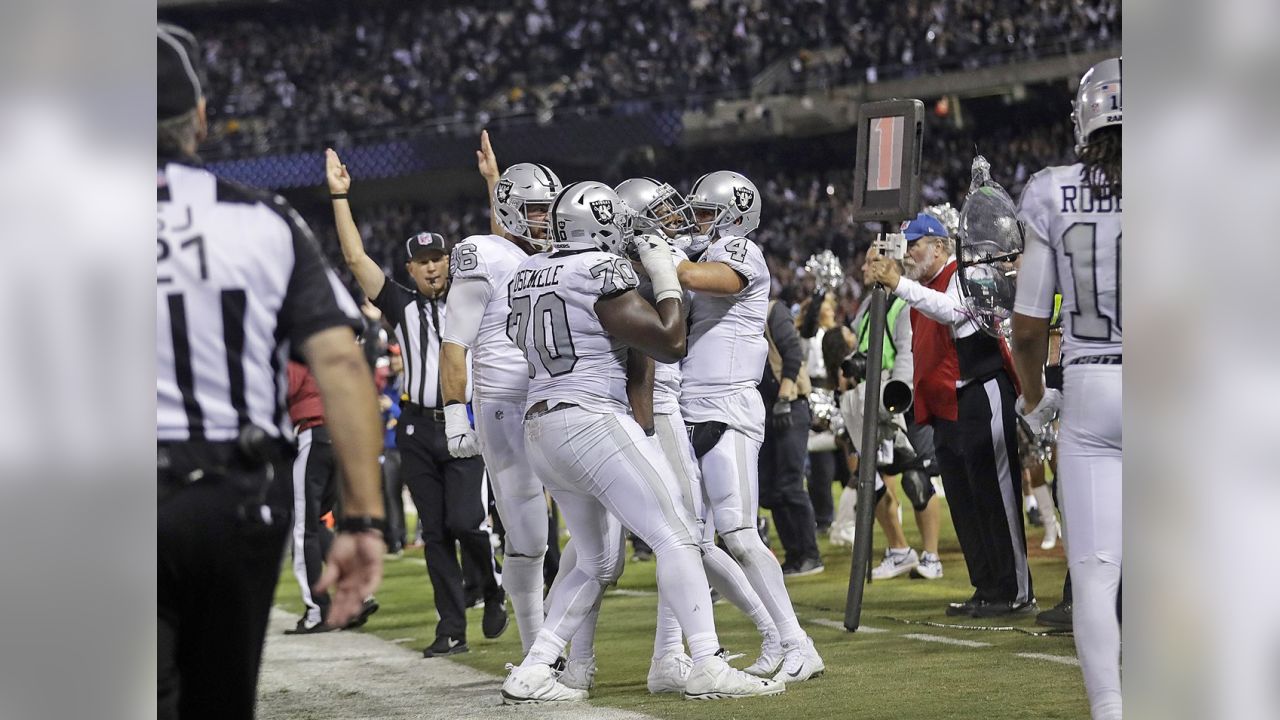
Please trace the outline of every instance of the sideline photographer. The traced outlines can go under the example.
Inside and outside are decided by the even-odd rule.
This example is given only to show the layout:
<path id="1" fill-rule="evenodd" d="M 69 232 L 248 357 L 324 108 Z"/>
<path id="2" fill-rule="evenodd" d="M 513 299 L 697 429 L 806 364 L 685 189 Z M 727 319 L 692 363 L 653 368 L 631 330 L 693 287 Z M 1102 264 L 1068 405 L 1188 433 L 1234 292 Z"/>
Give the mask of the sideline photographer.
<path id="1" fill-rule="evenodd" d="M 883 580 L 909 573 L 914 577 L 938 579 L 943 572 L 938 550 L 940 520 L 931 475 L 936 474 L 931 427 L 916 424 L 912 413 L 910 384 L 913 373 L 912 332 L 908 307 L 901 298 L 893 298 L 887 307 L 884 340 L 880 370 L 882 374 L 881 429 L 882 447 L 861 453 L 862 458 L 876 458 L 879 472 L 875 496 L 875 515 L 888 543 L 882 563 L 872 570 L 873 579 Z M 840 408 L 854 443 L 861 438 L 862 416 L 870 340 L 869 293 L 862 303 L 852 324 L 854 331 L 847 328 L 827 342 L 828 358 L 842 358 L 837 371 L 841 381 L 853 389 L 841 396 Z M 883 478 L 900 474 L 902 490 L 911 503 L 922 538 L 922 552 L 918 553 L 908 545 L 899 517 L 899 504 L 896 494 Z"/>

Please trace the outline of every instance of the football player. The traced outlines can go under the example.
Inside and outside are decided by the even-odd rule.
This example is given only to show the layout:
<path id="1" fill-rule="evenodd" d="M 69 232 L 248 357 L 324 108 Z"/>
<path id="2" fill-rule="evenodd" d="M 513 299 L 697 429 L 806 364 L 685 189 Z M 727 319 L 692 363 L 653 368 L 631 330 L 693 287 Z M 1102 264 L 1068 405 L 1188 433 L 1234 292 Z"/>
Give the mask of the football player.
<path id="1" fill-rule="evenodd" d="M 824 664 L 796 619 L 779 564 L 763 542 L 756 528 L 758 504 L 758 456 L 764 437 L 765 408 L 757 388 L 767 357 L 765 329 L 771 279 L 761 249 L 745 236 L 759 225 L 761 196 L 752 182 L 734 171 L 716 171 L 700 177 L 688 195 L 697 228 L 693 247 L 698 260 L 678 263 L 680 285 L 691 292 L 687 354 L 681 364 L 680 410 L 692 428 L 690 438 L 701 469 L 703 485 L 714 527 L 764 603 L 777 628 L 780 642 L 776 649 L 766 637 L 761 658 L 747 671 L 787 682 L 803 681 L 824 671 Z"/>
<path id="2" fill-rule="evenodd" d="M 1094 720 L 1121 718 L 1120 623 L 1116 613 L 1122 566 L 1122 348 L 1120 271 L 1122 219 L 1121 164 L 1122 113 L 1121 60 L 1113 57 L 1091 67 L 1081 79 L 1072 114 L 1080 163 L 1046 168 L 1032 177 L 1022 193 L 1019 214 L 1027 235 L 1019 276 L 1013 323 L 1014 356 L 1023 391 L 1017 406 L 1034 431 L 1040 432 L 1061 403 L 1057 464 L 1061 473 L 1060 508 L 1068 535 L 1067 558 L 1074 589 L 1073 630 Z M 1064 391 L 1045 390 L 1043 374 L 1055 288 L 1062 292 Z"/>
<path id="3" fill-rule="evenodd" d="M 635 291 L 639 281 L 630 263 L 619 254 L 632 240 L 631 213 L 610 187 L 597 182 L 579 182 L 560 190 L 548 213 L 555 253 L 534 255 L 523 262 L 509 284 L 508 335 L 525 353 L 530 375 L 525 422 L 526 448 L 531 464 L 557 500 L 577 549 L 577 563 L 552 586 L 546 619 L 529 653 L 504 681 L 502 692 L 506 704 L 585 699 L 587 692 L 558 683 L 551 667 L 614 573 L 619 556 L 617 548 L 618 521 L 640 536 L 655 552 L 659 593 L 671 605 L 688 642 L 693 665 L 683 688 L 686 699 L 714 699 L 776 694 L 785 690 L 783 683 L 757 678 L 730 667 L 721 656 L 694 521 L 664 479 L 675 473 L 645 434 L 651 427 L 651 368 L 645 355 L 664 362 L 678 361 L 685 349 L 685 328 L 680 288 L 667 244 L 651 237 L 635 248 L 653 283 L 657 310 Z"/>
<path id="4" fill-rule="evenodd" d="M 503 584 L 512 602 L 523 648 L 527 652 L 543 620 L 543 562 L 548 543 L 547 509 L 542 484 L 529 466 L 524 449 L 523 408 L 528 386 L 527 365 L 521 352 L 506 336 L 507 282 L 528 255 L 550 249 L 546 226 L 546 211 L 562 185 L 554 173 L 544 166 L 525 163 L 514 165 L 498 178 L 496 165 L 487 165 L 492 153 L 486 132 L 482 137 L 481 173 L 494 178 L 490 189 L 495 234 L 471 235 L 455 245 L 450 257 L 452 283 L 441 351 L 441 385 L 450 455 L 467 458 L 482 452 L 505 531 Z M 473 377 L 475 429 L 471 425 L 465 400 L 469 352 Z"/>
<path id="5" fill-rule="evenodd" d="M 676 492 L 697 524 L 702 545 L 704 569 L 713 588 L 753 620 L 768 649 L 767 657 L 781 657 L 781 645 L 774 622 L 740 566 L 712 540 L 712 534 L 705 532 L 705 508 L 700 473 L 679 407 L 681 376 L 679 363 L 655 363 L 653 397 L 655 435 L 659 448 L 675 472 Z M 662 235 L 687 248 L 694 227 L 692 211 L 685 199 L 671 185 L 649 178 L 634 178 L 623 182 L 615 190 L 636 214 L 635 233 L 641 235 Z M 654 653 L 648 677 L 648 689 L 653 693 L 680 692 L 691 664 L 681 645 L 680 629 L 668 602 L 660 602 Z M 640 290 L 650 302 L 656 304 L 651 283 L 643 281 Z M 672 259 L 676 264 L 688 258 L 682 250 L 672 247 Z"/>

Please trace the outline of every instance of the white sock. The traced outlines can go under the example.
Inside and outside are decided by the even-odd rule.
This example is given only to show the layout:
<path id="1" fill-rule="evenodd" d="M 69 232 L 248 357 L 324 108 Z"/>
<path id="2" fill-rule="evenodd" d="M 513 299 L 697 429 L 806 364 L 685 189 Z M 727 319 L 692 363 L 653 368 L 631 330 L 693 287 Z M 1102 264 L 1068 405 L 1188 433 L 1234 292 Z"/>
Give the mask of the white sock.
<path id="1" fill-rule="evenodd" d="M 1072 618 L 1074 638 L 1091 707 L 1093 718 L 1120 718 L 1122 705 L 1120 668 L 1121 628 L 1116 612 L 1117 595 L 1121 577 L 1121 567 L 1094 557 L 1070 565 L 1073 588 Z"/>
<path id="2" fill-rule="evenodd" d="M 711 542 L 703 546 L 704 553 L 702 560 L 709 581 L 714 588 L 733 605 L 749 617 L 763 637 L 777 637 L 777 628 L 767 609 L 743 572 L 742 568 L 723 550 Z"/>
<path id="3" fill-rule="evenodd" d="M 557 661 L 566 646 L 567 641 L 556 636 L 553 632 L 545 628 L 540 630 L 530 650 L 519 666 L 523 668 L 531 667 L 538 664 L 551 665 Z"/>
<path id="4" fill-rule="evenodd" d="M 1033 498 L 1041 509 L 1041 516 L 1046 528 L 1052 522 L 1056 523 L 1056 509 L 1050 488 L 1047 484 L 1032 488 Z"/>
<path id="5" fill-rule="evenodd" d="M 1037 507 L 1037 500 L 1034 494 L 1023 496 L 1024 504 L 1024 514 Z"/>
<path id="6" fill-rule="evenodd" d="M 528 652 L 541 627 L 544 616 L 543 589 L 543 557 L 528 557 L 507 555 L 503 565 L 503 586 L 512 604 L 523 650 Z"/>
<path id="7" fill-rule="evenodd" d="M 654 645 L 653 659 L 657 660 L 671 653 L 683 651 L 682 637 L 680 627 L 676 616 L 669 603 L 665 601 L 660 597 L 657 614 L 657 626 Z"/>

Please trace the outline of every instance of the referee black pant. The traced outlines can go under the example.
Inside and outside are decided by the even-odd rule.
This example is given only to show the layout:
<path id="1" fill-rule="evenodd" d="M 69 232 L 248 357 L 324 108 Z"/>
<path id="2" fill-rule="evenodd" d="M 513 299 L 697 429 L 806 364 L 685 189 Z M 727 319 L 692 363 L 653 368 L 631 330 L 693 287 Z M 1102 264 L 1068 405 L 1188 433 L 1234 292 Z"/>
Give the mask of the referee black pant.
<path id="1" fill-rule="evenodd" d="M 435 635 L 466 640 L 465 600 L 462 571 L 458 557 L 458 547 L 478 567 L 486 569 L 481 579 L 483 597 L 487 600 L 502 592 L 496 577 L 493 554 L 488 532 L 481 527 L 486 514 L 483 487 L 483 460 L 479 455 L 462 460 L 449 455 L 443 419 L 402 411 L 397 428 L 396 444 L 401 456 L 401 473 L 422 521 L 425 558 L 439 620 Z"/>
<path id="2" fill-rule="evenodd" d="M 294 462 L 292 474 L 294 489 L 294 517 L 291 538 L 294 575 L 299 584 L 304 607 L 304 621 L 307 628 L 327 620 L 330 600 L 327 592 L 316 593 L 312 589 L 318 581 L 323 569 L 323 562 L 332 539 L 332 533 L 321 523 L 320 518 L 334 509 L 339 483 L 339 472 L 329 432 L 325 426 L 321 425 L 298 432 L 298 454 Z"/>
<path id="3" fill-rule="evenodd" d="M 958 390 L 958 419 L 954 422 L 934 420 L 936 453 L 950 511 L 976 597 L 991 602 L 1028 602 L 1034 598 L 1027 558 L 1025 534 L 1021 510 L 1021 469 L 1016 432 L 1015 392 L 1009 376 L 1002 370 L 989 380 L 972 382 Z"/>
<path id="4" fill-rule="evenodd" d="M 291 518 L 292 492 L 290 461 L 283 452 L 274 466 L 274 479 L 267 496 L 273 522 L 242 520 L 239 510 L 247 498 L 236 482 L 242 478 L 205 479 L 181 486 L 161 479 L 157 518 L 158 716 L 161 720 L 215 718 L 222 720 L 252 719 L 254 713 L 257 681 L 264 638 Z M 189 467 L 213 467 L 215 462 L 199 462 Z"/>

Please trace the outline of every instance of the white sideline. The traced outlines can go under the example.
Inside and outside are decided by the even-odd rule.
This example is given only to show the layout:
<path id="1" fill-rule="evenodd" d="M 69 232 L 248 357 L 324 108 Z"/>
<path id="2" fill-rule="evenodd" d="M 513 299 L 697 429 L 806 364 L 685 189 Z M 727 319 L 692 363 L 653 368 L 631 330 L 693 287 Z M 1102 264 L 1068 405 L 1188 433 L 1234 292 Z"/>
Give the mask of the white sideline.
<path id="1" fill-rule="evenodd" d="M 972 648 L 991 647 L 991 643 L 970 640 L 960 639 L 928 634 L 919 633 L 903 634 L 902 637 L 915 640 L 968 647 Z"/>
<path id="2" fill-rule="evenodd" d="M 1077 657 L 1040 653 L 1016 653 L 1015 655 L 1022 658 L 1040 660 L 1078 667 L 1080 663 Z"/>
<path id="3" fill-rule="evenodd" d="M 803 618 L 803 621 L 812 624 L 839 630 L 846 630 L 843 622 L 824 618 Z M 887 630 L 863 625 L 860 625 L 856 632 L 871 634 L 888 632 Z"/>
<path id="4" fill-rule="evenodd" d="M 273 607 L 260 679 L 257 713 L 258 720 L 295 720 L 302 718 L 345 720 L 414 720 L 426 718 L 447 718 L 451 720 L 499 720 L 506 718 L 585 720 L 654 720 L 651 716 L 578 702 L 520 706 L 501 706 L 500 678 L 446 659 L 423 659 L 419 649 L 401 647 L 364 632 L 341 632 L 288 636 L 282 632 L 296 623 L 296 616 Z"/>

